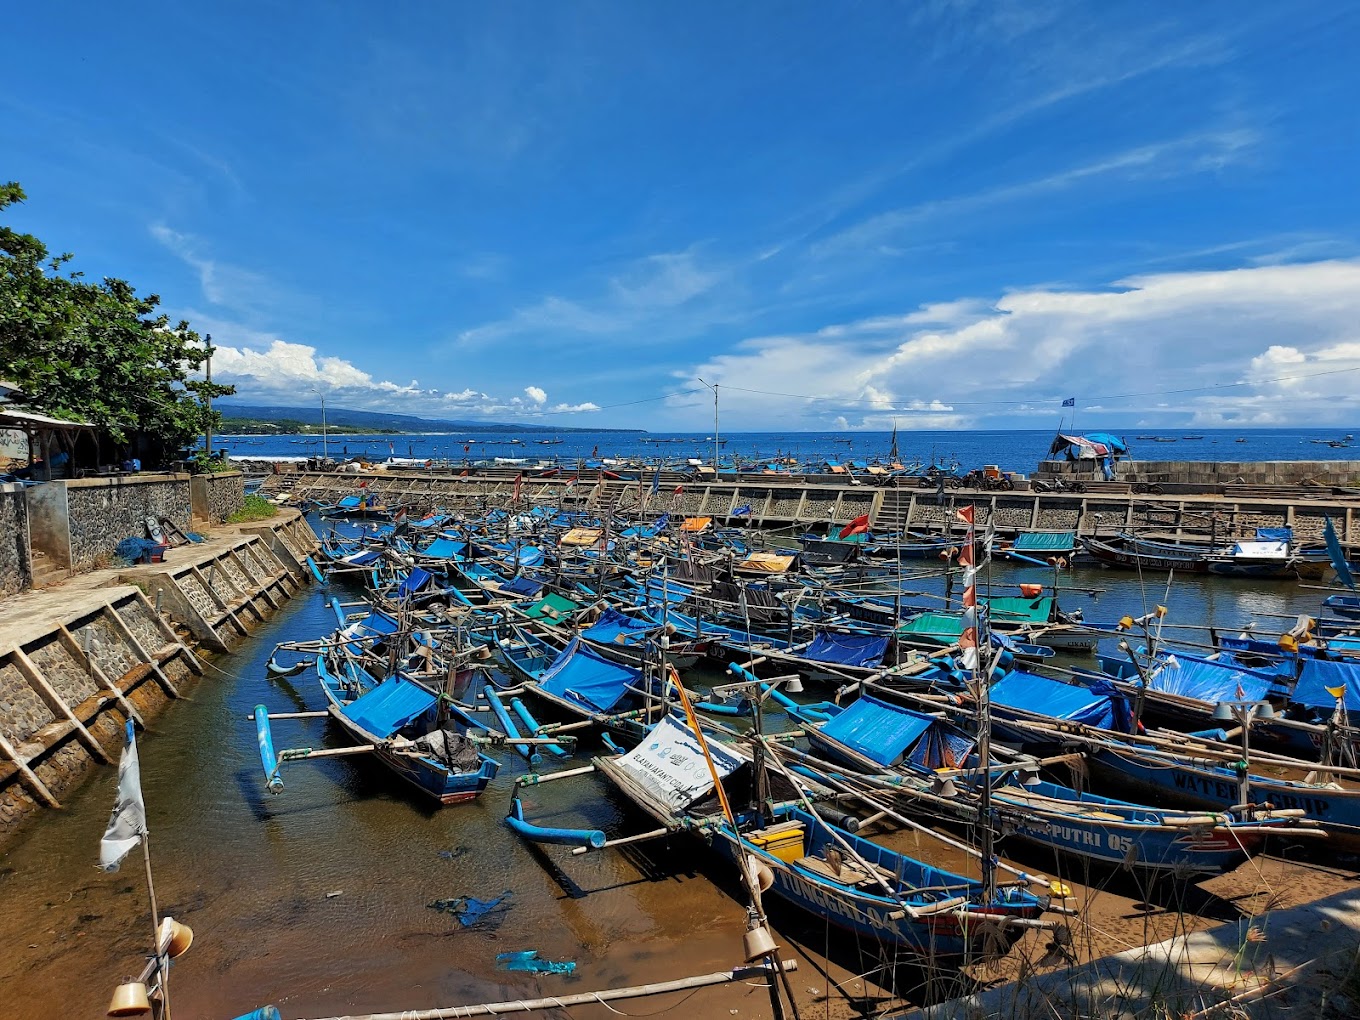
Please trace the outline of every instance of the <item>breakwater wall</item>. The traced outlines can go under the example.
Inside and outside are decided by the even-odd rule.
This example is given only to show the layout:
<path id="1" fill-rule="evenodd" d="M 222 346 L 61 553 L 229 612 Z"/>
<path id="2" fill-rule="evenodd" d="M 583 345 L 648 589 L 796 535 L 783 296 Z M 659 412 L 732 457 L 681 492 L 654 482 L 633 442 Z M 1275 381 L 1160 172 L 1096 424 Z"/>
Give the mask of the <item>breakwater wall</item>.
<path id="1" fill-rule="evenodd" d="M 1306 486 L 1262 493 L 1245 488 L 1236 494 L 1162 495 L 1133 494 L 1126 486 L 1085 493 L 987 492 L 948 490 L 942 500 L 933 490 L 876 488 L 860 485 L 791 484 L 760 481 L 678 483 L 652 494 L 647 483 L 609 481 L 587 484 L 560 479 L 523 478 L 519 501 L 603 510 L 612 503 L 619 512 L 712 517 L 723 525 L 792 529 L 844 524 L 865 513 L 878 530 L 962 528 L 953 509 L 970 502 L 990 511 L 1003 534 L 1040 530 L 1072 530 L 1083 536 L 1103 536 L 1131 529 L 1175 536 L 1249 534 L 1259 527 L 1293 527 L 1300 538 L 1321 540 L 1325 518 L 1331 517 L 1344 544 L 1360 547 L 1360 499 Z M 273 496 L 334 502 L 347 495 L 370 493 L 378 504 L 411 506 L 415 510 L 475 511 L 510 505 L 514 498 L 514 478 L 407 474 L 355 476 L 321 473 L 297 473 L 267 477 L 263 490 Z"/>
<path id="2" fill-rule="evenodd" d="M 116 764 L 127 718 L 141 725 L 212 669 L 199 654 L 227 650 L 311 580 L 305 562 L 318 543 L 306 520 L 293 511 L 283 511 L 274 520 L 210 536 L 203 544 L 172 548 L 165 563 L 96 571 L 47 590 L 26 592 L 0 602 L 0 844 L 38 813 L 53 806 L 101 766 Z"/>
<path id="3" fill-rule="evenodd" d="M 1311 485 L 1350 487 L 1360 485 L 1360 461 L 1320 460 L 1239 462 L 1231 461 L 1162 461 L 1123 459 L 1116 466 L 1116 479 L 1121 482 L 1195 486 L 1205 488 L 1220 486 L 1288 486 Z M 1040 479 L 1067 478 L 1094 480 L 1103 478 L 1098 462 L 1090 460 L 1042 462 L 1033 476 Z"/>

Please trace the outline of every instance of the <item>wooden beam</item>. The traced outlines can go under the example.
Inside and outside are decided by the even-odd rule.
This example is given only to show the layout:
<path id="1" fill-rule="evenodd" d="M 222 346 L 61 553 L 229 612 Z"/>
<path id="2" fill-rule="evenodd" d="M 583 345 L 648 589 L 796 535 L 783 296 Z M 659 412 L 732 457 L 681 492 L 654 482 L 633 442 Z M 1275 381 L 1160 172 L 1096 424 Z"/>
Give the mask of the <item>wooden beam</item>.
<path id="1" fill-rule="evenodd" d="M 75 639 L 65 624 L 60 624 L 57 632 L 59 640 L 69 653 L 99 684 L 112 693 L 126 714 L 145 730 L 144 720 L 119 686 L 107 676 L 94 660 L 92 654 L 87 654 Z"/>
<path id="2" fill-rule="evenodd" d="M 60 695 L 50 684 L 37 666 L 21 648 L 15 647 L 10 654 L 17 668 L 39 692 L 50 707 L 64 716 L 93 754 L 106 763 L 113 764 L 113 759 Z"/>
<path id="3" fill-rule="evenodd" d="M 109 621 L 142 661 L 148 664 L 162 687 L 171 698 L 183 697 L 164 672 L 152 650 L 145 648 L 126 624 L 112 605 L 106 605 L 103 610 Z"/>

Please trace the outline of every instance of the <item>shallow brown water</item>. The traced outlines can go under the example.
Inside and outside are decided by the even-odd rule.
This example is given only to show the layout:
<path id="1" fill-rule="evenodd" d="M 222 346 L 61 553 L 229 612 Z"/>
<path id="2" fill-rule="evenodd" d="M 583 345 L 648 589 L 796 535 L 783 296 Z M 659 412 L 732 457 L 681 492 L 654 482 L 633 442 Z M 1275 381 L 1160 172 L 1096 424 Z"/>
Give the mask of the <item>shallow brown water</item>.
<path id="1" fill-rule="evenodd" d="M 507 758 L 497 781 L 479 802 L 434 812 L 400 790 L 377 764 L 357 759 L 290 765 L 283 796 L 265 794 L 248 713 L 258 702 L 280 711 L 321 705 L 309 674 L 274 684 L 264 679 L 264 663 L 276 640 L 322 634 L 332 621 L 316 591 L 287 605 L 239 654 L 219 658 L 185 703 L 173 705 L 139 741 L 160 908 L 195 928 L 195 944 L 173 970 L 174 1015 L 225 1019 L 272 1001 L 287 1018 L 417 1008 L 597 989 L 726 969 L 738 962 L 745 916 L 731 879 L 709 866 L 703 846 L 682 840 L 577 858 L 562 848 L 528 848 L 501 824 L 510 786 L 524 763 Z M 0 858 L 0 1018 L 101 1016 L 114 984 L 140 968 L 150 936 L 145 883 L 135 854 L 115 876 L 98 872 L 93 862 L 113 798 L 114 771 L 105 768 L 59 812 L 49 813 Z M 1126 875 L 1071 875 L 1031 856 L 1024 865 L 1089 885 L 1075 891 L 1089 915 L 1075 927 L 1081 955 L 1115 951 L 1278 902 L 1304 902 L 1351 882 L 1348 870 L 1264 859 L 1186 895 L 1154 894 L 1147 898 Z M 788 910 L 772 910 L 777 936 L 803 964 L 792 982 L 810 1017 L 854 1016 L 850 1001 L 875 1009 L 904 1004 L 882 986 L 910 987 L 920 976 L 882 969 L 877 951 Z M 618 836 L 650 826 L 590 777 L 532 788 L 525 805 L 535 819 L 595 826 Z M 1178 594 L 1172 607 L 1181 622 L 1200 622 L 1211 605 L 1233 625 L 1252 612 L 1286 612 L 1317 602 L 1291 585 L 1249 589 L 1202 581 Z M 770 1011 L 764 990 L 737 985 L 621 1006 L 629 1013 L 762 1016 Z M 469 930 L 427 904 L 463 895 L 491 898 L 510 889 L 509 907 L 488 924 Z M 496 954 L 527 949 L 579 964 L 575 975 L 534 977 L 497 970 Z M 1143 595 L 1118 575 L 1090 572 L 1083 582 L 1111 588 L 1087 614 L 1103 620 L 1141 604 Z M 280 747 L 336 742 L 321 721 L 299 721 L 275 726 Z M 884 836 L 893 845 L 962 871 L 967 863 L 907 832 Z M 996 981 L 1015 971 L 1009 963 L 976 975 Z M 1037 958 L 1044 948 L 1032 935 L 1023 948 Z"/>

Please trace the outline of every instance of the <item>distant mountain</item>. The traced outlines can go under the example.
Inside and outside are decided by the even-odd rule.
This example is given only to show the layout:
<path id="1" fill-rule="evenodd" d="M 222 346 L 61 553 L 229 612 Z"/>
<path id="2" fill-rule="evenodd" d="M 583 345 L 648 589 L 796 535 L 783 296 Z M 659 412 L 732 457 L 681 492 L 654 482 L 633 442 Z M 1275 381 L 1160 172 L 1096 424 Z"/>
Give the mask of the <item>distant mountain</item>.
<path id="1" fill-rule="evenodd" d="M 452 432 L 547 432 L 551 433 L 604 432 L 637 433 L 646 430 L 567 427 L 555 424 L 523 424 L 465 420 L 431 419 L 410 415 L 347 409 L 327 406 L 326 419 L 329 424 L 378 429 L 396 430 L 409 433 Z M 322 420 L 319 406 L 256 405 L 229 400 L 216 401 L 213 408 L 228 417 L 264 420 L 287 419 L 320 426 Z"/>

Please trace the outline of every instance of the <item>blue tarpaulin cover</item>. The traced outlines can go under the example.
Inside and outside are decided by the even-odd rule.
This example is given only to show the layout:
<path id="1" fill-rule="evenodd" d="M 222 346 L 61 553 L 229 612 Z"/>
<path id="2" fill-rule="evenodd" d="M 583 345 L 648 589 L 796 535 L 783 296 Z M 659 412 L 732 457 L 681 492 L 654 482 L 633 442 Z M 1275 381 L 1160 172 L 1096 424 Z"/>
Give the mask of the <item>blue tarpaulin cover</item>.
<path id="1" fill-rule="evenodd" d="M 379 737 L 388 737 L 432 708 L 437 700 L 435 695 L 412 681 L 399 675 L 384 681 L 342 709 L 343 713 L 364 730 Z"/>
<path id="2" fill-rule="evenodd" d="M 356 495 L 352 495 L 344 497 L 338 501 L 337 506 L 343 508 L 350 509 L 359 507 L 361 504 L 361 497 Z"/>
<path id="3" fill-rule="evenodd" d="M 527 576 L 521 576 L 505 582 L 500 586 L 505 590 L 529 597 L 535 597 L 545 587 L 544 583 Z"/>
<path id="4" fill-rule="evenodd" d="M 582 636 L 589 640 L 604 644 L 615 644 L 619 635 L 624 635 L 625 643 L 629 645 L 639 645 L 648 633 L 656 630 L 657 625 L 648 621 L 639 620 L 622 613 L 615 609 L 607 608 L 592 626 L 582 632 Z"/>
<path id="5" fill-rule="evenodd" d="M 428 585 L 432 579 L 432 575 L 417 567 L 412 569 L 408 575 L 402 582 L 398 589 L 397 594 L 398 599 L 405 598 L 420 591 Z"/>
<path id="6" fill-rule="evenodd" d="M 819 632 L 810 644 L 802 653 L 804 657 L 815 661 L 863 667 L 880 665 L 890 639 L 886 637 Z"/>
<path id="7" fill-rule="evenodd" d="M 1293 541 L 1293 529 L 1289 527 L 1282 527 L 1278 528 L 1256 528 L 1255 539 L 1260 542 L 1284 542 L 1288 543 Z"/>
<path id="8" fill-rule="evenodd" d="M 1225 700 L 1259 700 L 1265 698 L 1275 683 L 1271 675 L 1246 668 L 1234 663 L 1222 663 L 1187 655 L 1167 655 L 1149 677 L 1149 689 L 1210 702 Z"/>
<path id="9" fill-rule="evenodd" d="M 1103 691 L 1067 683 L 1024 671 L 1014 671 L 995 683 L 990 690 L 993 704 L 1108 729 L 1125 729 L 1117 721 L 1117 715 L 1110 694 L 1119 697 L 1108 684 Z"/>
<path id="10" fill-rule="evenodd" d="M 1292 703 L 1320 709 L 1329 714 L 1335 705 L 1335 698 L 1327 691 L 1327 687 L 1344 687 L 1343 699 L 1347 712 L 1360 711 L 1360 666 L 1350 663 L 1311 659 L 1303 659 L 1299 667 L 1301 672 L 1290 699 Z"/>
<path id="11" fill-rule="evenodd" d="M 430 558 L 449 559 L 455 558 L 463 552 L 466 547 L 464 543 L 445 538 L 437 538 L 420 551 L 420 555 Z"/>
<path id="12" fill-rule="evenodd" d="M 861 697 L 820 728 L 823 734 L 851 748 L 883 766 L 895 765 L 904 754 L 936 720 L 932 717 L 903 707 L 894 706 L 866 695 Z"/>
<path id="13" fill-rule="evenodd" d="M 582 643 L 579 636 L 574 638 L 539 677 L 540 688 L 545 692 L 601 712 L 608 712 L 625 696 L 630 685 L 637 684 L 640 679 L 639 671 L 604 658 Z"/>

